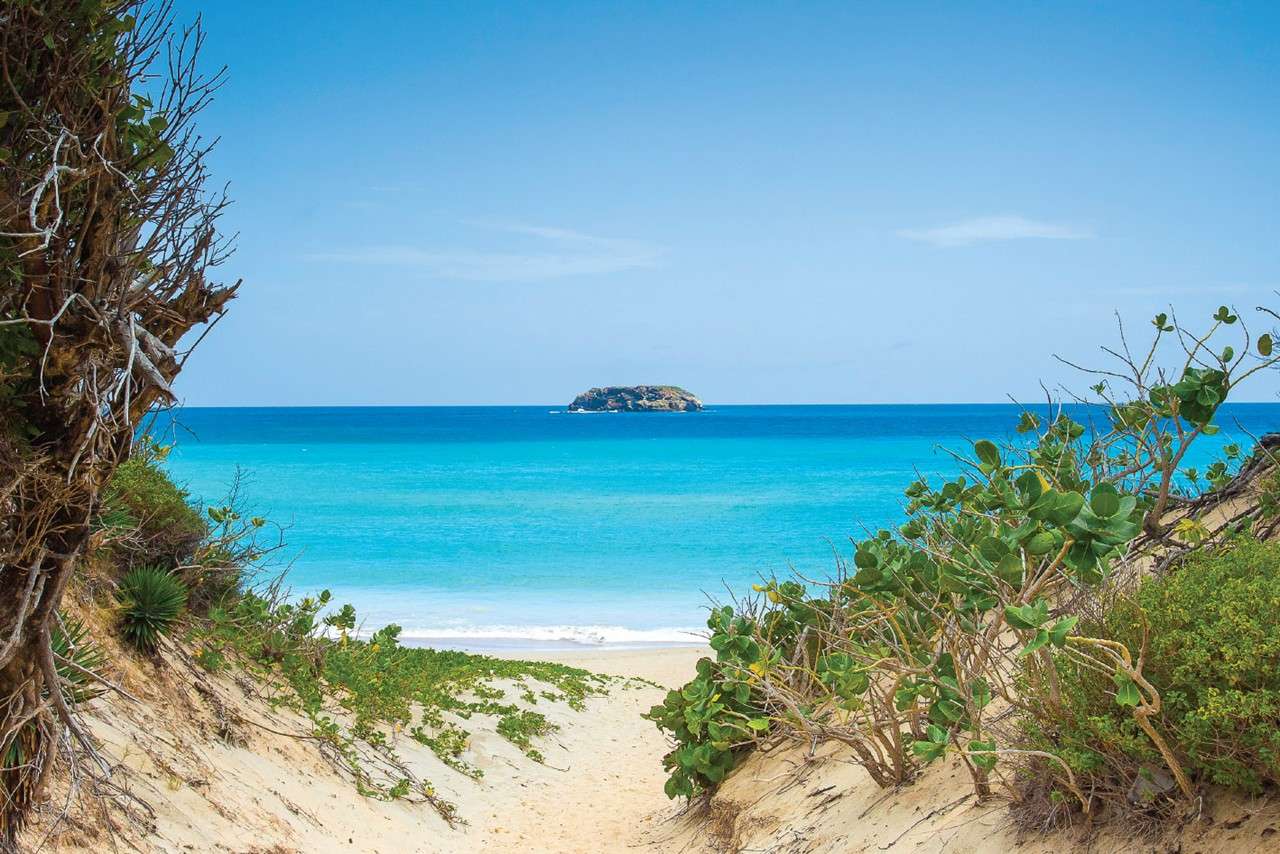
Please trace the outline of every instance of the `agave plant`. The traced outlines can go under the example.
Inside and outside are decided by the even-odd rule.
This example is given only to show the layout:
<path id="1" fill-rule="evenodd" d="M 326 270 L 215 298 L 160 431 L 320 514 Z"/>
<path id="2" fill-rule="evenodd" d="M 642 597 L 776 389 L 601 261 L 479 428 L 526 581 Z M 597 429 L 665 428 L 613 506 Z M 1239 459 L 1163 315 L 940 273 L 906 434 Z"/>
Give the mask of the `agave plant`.
<path id="1" fill-rule="evenodd" d="M 101 683 L 93 677 L 105 664 L 105 654 L 90 636 L 87 628 L 80 620 L 61 616 L 51 632 L 51 645 L 56 669 L 64 695 L 70 703 L 76 704 L 90 700 L 104 692 Z"/>
<path id="2" fill-rule="evenodd" d="M 100 682 L 94 677 L 105 662 L 105 654 L 89 635 L 87 627 L 80 621 L 59 613 L 50 632 L 50 647 L 52 651 L 60 689 L 67 703 L 77 704 L 94 698 L 104 692 Z M 40 749 L 38 728 L 35 722 L 29 721 L 14 732 L 10 733 L 0 749 L 0 779 L 9 785 L 17 784 L 6 796 L 11 805 L 29 807 L 37 796 L 35 787 L 24 782 L 18 776 L 22 768 L 31 766 Z M 47 683 L 43 690 L 51 690 Z"/>
<path id="3" fill-rule="evenodd" d="M 171 573 L 157 567 L 143 567 L 131 571 L 121 582 L 119 597 L 122 604 L 122 633 L 126 639 L 144 651 L 153 652 L 157 647 L 160 637 L 169 633 L 187 603 L 188 593 L 186 585 Z"/>

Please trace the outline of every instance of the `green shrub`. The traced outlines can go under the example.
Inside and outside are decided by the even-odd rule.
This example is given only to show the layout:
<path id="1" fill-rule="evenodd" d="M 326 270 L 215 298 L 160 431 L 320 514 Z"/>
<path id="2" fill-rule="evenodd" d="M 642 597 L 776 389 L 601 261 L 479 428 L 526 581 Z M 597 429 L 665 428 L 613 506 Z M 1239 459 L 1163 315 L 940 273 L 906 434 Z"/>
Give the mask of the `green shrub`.
<path id="1" fill-rule="evenodd" d="M 1258 501 L 1263 521 L 1270 521 L 1280 518 L 1280 468 L 1260 479 Z"/>
<path id="2" fill-rule="evenodd" d="M 123 607 L 121 618 L 122 634 L 127 640 L 144 651 L 153 652 L 156 648 L 160 637 L 169 634 L 185 606 L 188 594 L 186 586 L 169 572 L 155 567 L 142 567 L 129 572 L 120 583 L 119 597 Z"/>
<path id="3" fill-rule="evenodd" d="M 252 569 L 246 565 L 246 559 L 220 544 L 205 542 L 192 557 L 192 563 L 183 570 L 182 579 L 189 589 L 188 608 L 195 613 L 206 614 L 215 606 L 230 603 L 238 598 L 252 574 Z"/>
<path id="4" fill-rule="evenodd" d="M 959 752 L 978 799 L 989 797 L 1001 758 L 1025 753 L 1009 742 L 1002 709 L 1026 713 L 1027 735 L 1040 760 L 1063 776 L 1053 795 L 1068 795 L 1088 811 L 1099 789 L 1056 764 L 1059 758 L 1112 786 L 1121 775 L 1133 779 L 1147 762 L 1157 792 L 1169 776 L 1181 797 L 1192 798 L 1195 789 L 1177 752 L 1184 741 L 1200 751 L 1190 771 L 1255 786 L 1262 775 L 1211 738 L 1237 730 L 1265 762 L 1272 696 L 1253 692 L 1246 708 L 1241 685 L 1152 687 L 1143 675 L 1151 661 L 1141 637 L 1099 619 L 1090 624 L 1081 604 L 1112 596 L 1116 582 L 1168 557 L 1181 543 L 1209 550 L 1238 535 L 1239 520 L 1211 524 L 1184 516 L 1199 493 L 1229 484 L 1241 450 L 1232 444 L 1202 472 L 1180 468 L 1197 439 L 1220 432 L 1212 419 L 1237 384 L 1280 360 L 1270 337 L 1228 332 L 1240 318 L 1220 305 L 1206 334 L 1191 333 L 1162 313 L 1155 316 L 1147 356 L 1136 360 L 1125 342 L 1114 370 L 1101 370 L 1081 408 L 1050 404 L 1044 417 L 1025 409 L 1010 436 L 973 441 L 970 452 L 953 454 L 959 470 L 946 480 L 922 477 L 905 486 L 905 523 L 853 541 L 853 554 L 830 579 L 758 585 L 765 597 L 713 614 L 711 642 L 718 659 L 702 663 L 697 678 L 649 714 L 677 743 L 665 759 L 668 794 L 692 795 L 720 781 L 761 736 L 798 742 L 840 741 L 880 787 L 905 785 L 927 764 Z M 1220 333 L 1255 349 L 1261 360 L 1253 361 L 1209 339 Z M 1166 368 L 1157 357 L 1172 340 L 1193 342 Z M 1175 712 L 1180 742 L 1171 747 L 1167 716 Z M 1246 714 L 1266 718 L 1264 726 L 1252 727 Z M 1011 693 L 1009 675 L 1019 675 L 1018 690 Z"/>
<path id="5" fill-rule="evenodd" d="M 1280 606 L 1280 545 L 1242 538 L 1215 552 L 1196 554 L 1173 572 L 1143 584 L 1133 604 L 1118 606 L 1109 622 L 1136 650 L 1142 642 L 1137 628 L 1144 617 L 1150 629 L 1147 675 L 1164 695 L 1164 714 L 1192 767 L 1218 783 L 1257 791 L 1264 783 L 1280 783 L 1280 634 L 1277 629 Z"/>
<path id="6" fill-rule="evenodd" d="M 707 625 L 712 630 L 711 644 L 717 653 L 717 662 L 705 657 L 697 662 L 695 678 L 677 691 L 670 691 L 662 704 L 655 706 L 644 716 L 671 735 L 677 744 L 663 759 L 663 766 L 670 773 L 664 789 L 669 798 L 690 797 L 717 786 L 734 767 L 759 734 L 769 729 L 769 720 L 765 718 L 749 681 L 750 666 L 760 659 L 761 651 L 753 636 L 757 628 L 751 617 L 735 614 L 732 607 L 726 606 L 712 611 Z"/>
<path id="7" fill-rule="evenodd" d="M 1252 792 L 1280 782 L 1280 632 L 1276 632 L 1280 603 L 1280 544 L 1240 538 L 1216 550 L 1196 553 L 1162 576 L 1145 580 L 1134 595 L 1111 605 L 1098 626 L 1084 629 L 1138 651 L 1146 648 L 1144 675 L 1161 694 L 1162 710 L 1155 720 L 1188 772 L 1200 780 Z M 1061 709 L 1038 708 L 1027 722 L 1028 747 L 1055 753 L 1096 788 L 1124 790 L 1142 766 L 1160 767 L 1160 756 L 1125 709 L 1116 704 L 1113 681 L 1060 655 L 1054 659 L 1060 681 Z"/>
<path id="8" fill-rule="evenodd" d="M 127 552 L 131 564 L 173 566 L 181 565 L 192 555 L 208 533 L 206 521 L 189 502 L 187 492 L 178 487 L 160 465 L 165 451 L 141 441 L 136 447 L 133 456 L 118 467 L 105 491 L 102 511 L 99 518 L 100 526 L 121 531 L 117 547 Z"/>

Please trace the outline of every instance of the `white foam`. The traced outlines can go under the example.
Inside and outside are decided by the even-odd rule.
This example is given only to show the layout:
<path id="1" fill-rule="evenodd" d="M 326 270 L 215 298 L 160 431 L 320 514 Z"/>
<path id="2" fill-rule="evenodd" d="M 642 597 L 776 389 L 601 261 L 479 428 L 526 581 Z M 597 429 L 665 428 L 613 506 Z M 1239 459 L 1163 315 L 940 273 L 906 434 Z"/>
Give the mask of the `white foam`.
<path id="1" fill-rule="evenodd" d="M 540 626 L 526 625 L 494 625 L 488 626 L 413 627 L 403 629 L 400 637 L 407 640 L 433 640 L 480 643 L 491 641 L 568 644 L 599 647 L 620 645 L 695 644 L 705 643 L 705 629 L 667 627 L 651 629 L 631 629 L 618 626 L 591 625 L 585 626 L 563 625 Z"/>

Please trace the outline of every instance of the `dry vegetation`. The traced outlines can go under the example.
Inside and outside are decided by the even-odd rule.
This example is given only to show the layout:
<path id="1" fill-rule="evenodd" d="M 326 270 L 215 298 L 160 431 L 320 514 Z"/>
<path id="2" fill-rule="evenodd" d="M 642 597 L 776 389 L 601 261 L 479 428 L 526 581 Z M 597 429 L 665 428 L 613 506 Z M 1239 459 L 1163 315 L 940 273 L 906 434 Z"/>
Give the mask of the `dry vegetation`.
<path id="1" fill-rule="evenodd" d="M 62 671 L 76 670 L 57 655 L 60 603 L 91 540 L 104 485 L 131 448 L 139 419 L 154 405 L 166 403 L 187 352 L 178 348 L 189 332 L 219 316 L 236 289 L 211 282 L 207 275 L 226 255 L 215 225 L 226 200 L 206 191 L 205 144 L 193 123 L 218 86 L 218 77 L 202 77 L 195 62 L 201 40 L 198 30 L 173 31 L 166 5 L 116 1 L 22 0 L 4 5 L 0 41 L 0 356 L 0 496 L 5 508 L 0 533 L 0 597 L 13 605 L 0 614 L 0 839 L 11 841 L 45 786 L 56 755 L 88 757 L 99 769 L 106 763 L 77 721 Z"/>

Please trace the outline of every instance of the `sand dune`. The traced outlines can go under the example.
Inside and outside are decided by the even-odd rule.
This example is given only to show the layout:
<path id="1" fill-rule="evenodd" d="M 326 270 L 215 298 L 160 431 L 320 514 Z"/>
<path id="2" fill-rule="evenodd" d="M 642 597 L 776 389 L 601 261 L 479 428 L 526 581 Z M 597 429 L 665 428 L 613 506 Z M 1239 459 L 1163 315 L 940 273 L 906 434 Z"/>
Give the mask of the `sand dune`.
<path id="1" fill-rule="evenodd" d="M 579 854 L 614 852 L 701 854 L 705 852 L 1024 852 L 1038 854 L 1074 850 L 1102 852 L 1193 850 L 1207 854 L 1266 850 L 1280 824 L 1280 810 L 1266 801 L 1227 799 L 1206 805 L 1202 816 L 1158 841 L 1135 840 L 1123 827 L 1083 836 L 1080 828 L 1049 838 L 1020 839 L 1002 800 L 975 804 L 966 773 L 956 763 L 930 767 L 914 785 L 892 793 L 881 790 L 837 746 L 795 747 L 749 757 L 710 802 L 689 807 L 665 798 L 660 758 L 668 747 L 662 733 L 640 716 L 666 692 L 689 678 L 703 648 L 538 654 L 542 658 L 637 680 L 617 683 L 607 696 L 589 698 L 583 711 L 541 701 L 536 707 L 561 728 L 538 743 L 546 764 L 532 761 L 495 731 L 492 720 L 474 717 L 466 721 L 472 737 L 464 758 L 485 773 L 475 781 L 446 766 L 426 748 L 400 735 L 395 746 L 407 765 L 455 805 L 461 822 L 451 827 L 428 805 L 363 798 L 321 755 L 304 719 L 259 701 L 242 679 L 219 677 L 197 687 L 170 666 L 127 675 L 127 685 L 143 702 L 101 701 L 88 719 L 106 754 L 121 765 L 115 778 L 138 799 L 130 815 L 112 810 L 118 848 L 150 852 L 347 852 Z M 73 822 L 48 839 L 40 826 L 28 832 L 28 843 L 56 851 L 106 850 L 112 843 L 100 814 L 83 808 L 73 812 Z"/>

